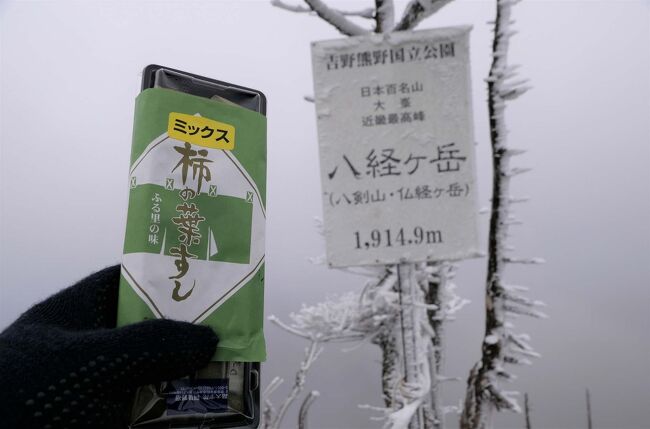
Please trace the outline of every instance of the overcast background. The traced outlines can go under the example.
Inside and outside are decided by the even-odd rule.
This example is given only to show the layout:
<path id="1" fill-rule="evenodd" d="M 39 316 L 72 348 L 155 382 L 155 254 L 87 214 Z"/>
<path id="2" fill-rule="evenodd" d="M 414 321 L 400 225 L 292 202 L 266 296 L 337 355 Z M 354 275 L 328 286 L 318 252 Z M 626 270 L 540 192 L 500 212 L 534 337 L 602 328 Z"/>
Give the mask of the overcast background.
<path id="1" fill-rule="evenodd" d="M 309 41 L 339 37 L 335 30 L 319 19 L 273 8 L 265 1 L 18 1 L 1 3 L 1 178 L 0 329 L 6 326 L 30 305 L 98 269 L 120 261 L 128 191 L 127 180 L 134 100 L 139 90 L 141 68 L 152 62 L 260 89 L 268 96 L 268 210 L 266 312 L 284 318 L 304 302 L 313 303 L 330 294 L 362 288 L 363 279 L 310 264 L 308 257 L 322 254 L 325 246 L 312 221 L 321 211 L 314 107 L 301 98 L 312 93 Z M 515 164 L 535 169 L 514 181 L 513 194 L 532 196 L 531 202 L 516 209 L 525 224 L 512 230 L 519 255 L 545 257 L 546 265 L 508 270 L 507 281 L 531 286 L 531 296 L 546 301 L 550 320 L 519 320 L 516 326 L 532 335 L 532 343 L 543 356 L 533 366 L 514 369 L 520 377 L 510 387 L 530 394 L 534 428 L 586 428 L 584 389 L 590 387 L 595 428 L 648 428 L 650 340 L 648 307 L 650 303 L 650 5 L 649 1 L 525 1 L 513 9 L 519 34 L 513 39 L 510 58 L 532 82 L 534 89 L 507 109 L 511 146 L 529 150 Z M 379 350 L 369 344 L 347 353 L 337 346 L 329 347 L 308 378 L 306 389 L 318 389 L 322 393 L 310 417 L 313 428 L 360 428 L 380 426 L 357 403 L 381 404 Z M 487 21 L 494 19 L 494 2 L 457 0 L 418 28 L 470 24 L 479 187 L 481 206 L 487 205 L 490 189 L 490 162 L 484 77 L 488 72 L 491 36 Z M 482 297 L 486 262 L 481 258 L 460 263 L 457 292 L 472 301 L 449 327 L 446 373 L 464 378 L 479 356 L 484 316 Z M 305 344 L 270 325 L 266 329 L 269 357 L 264 367 L 265 383 L 277 374 L 288 380 L 274 396 L 277 403 L 287 392 Z M 497 418 L 497 427 L 523 428 L 523 416 L 504 413 Z M 445 386 L 446 403 L 457 403 L 463 395 L 464 382 Z M 372 5 L 370 1 L 334 3 L 341 8 L 356 9 Z M 485 215 L 481 220 L 483 247 L 487 232 Z M 295 427 L 293 413 L 284 425 Z"/>

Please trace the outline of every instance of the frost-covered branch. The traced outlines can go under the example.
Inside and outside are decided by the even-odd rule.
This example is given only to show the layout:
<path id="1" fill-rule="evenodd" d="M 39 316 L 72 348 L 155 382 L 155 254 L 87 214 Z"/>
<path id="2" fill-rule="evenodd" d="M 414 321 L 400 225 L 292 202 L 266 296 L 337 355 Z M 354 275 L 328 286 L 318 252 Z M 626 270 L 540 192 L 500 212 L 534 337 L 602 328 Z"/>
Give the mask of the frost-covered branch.
<path id="1" fill-rule="evenodd" d="M 288 409 L 303 390 L 307 373 L 322 351 L 323 350 L 318 341 L 312 340 L 305 351 L 305 357 L 301 363 L 298 371 L 296 375 L 295 381 L 291 391 L 282 404 L 278 412 L 274 416 L 269 413 L 270 423 L 268 427 L 271 429 L 279 429 L 283 419 Z M 272 405 L 266 408 L 272 411 Z"/>
<path id="2" fill-rule="evenodd" d="M 367 340 L 380 345 L 383 352 L 383 389 L 386 405 L 383 413 L 387 426 L 396 429 L 411 409 L 417 410 L 409 416 L 420 418 L 422 428 L 441 428 L 442 413 L 427 411 L 433 402 L 440 403 L 440 398 L 431 396 L 432 387 L 445 379 L 434 367 L 429 358 L 435 355 L 433 338 L 436 334 L 432 321 L 438 326 L 466 303 L 453 294 L 453 288 L 447 280 L 451 275 L 451 269 L 445 264 L 431 268 L 424 264 L 406 264 L 405 273 L 400 274 L 399 268 L 394 266 L 375 271 L 376 277 L 368 281 L 366 286 L 361 293 L 349 292 L 310 306 L 305 305 L 297 312 L 290 314 L 290 322 L 283 322 L 271 315 L 270 320 L 286 331 L 317 344 L 338 341 L 356 341 Z M 303 381 L 299 381 L 275 417 L 274 424 L 279 421 L 300 392 Z M 431 281 L 439 285 L 435 304 L 428 302 L 425 295 Z M 312 359 L 306 358 L 296 379 L 302 380 Z M 399 288 L 407 284 L 407 279 L 413 287 L 406 292 Z M 409 350 L 402 348 L 405 341 Z"/>
<path id="3" fill-rule="evenodd" d="M 413 30 L 421 21 L 430 16 L 452 1 L 453 0 L 412 0 L 406 7 L 401 19 L 394 28 L 393 31 L 400 31 Z"/>
<path id="4" fill-rule="evenodd" d="M 444 408 L 442 400 L 441 384 L 445 381 L 457 379 L 442 375 L 444 359 L 444 330 L 446 323 L 454 318 L 454 314 L 466 305 L 469 301 L 458 296 L 455 292 L 456 285 L 452 282 L 456 268 L 454 264 L 446 262 L 425 264 L 421 269 L 421 273 L 425 276 L 424 281 L 425 302 L 434 307 L 427 310 L 428 322 L 432 330 L 430 337 L 431 344 L 429 353 L 430 363 L 431 385 L 428 410 L 432 413 L 431 420 L 431 427 L 436 428 L 444 427 Z"/>
<path id="5" fill-rule="evenodd" d="M 300 5 L 295 5 L 287 3 L 282 0 L 271 0 L 271 4 L 276 7 L 292 12 L 297 13 L 315 13 L 311 8 Z M 374 8 L 366 8 L 360 10 L 352 11 L 348 11 L 336 9 L 332 9 L 344 16 L 354 16 L 369 19 L 374 19 Z"/>
<path id="6" fill-rule="evenodd" d="M 271 4 L 276 7 L 292 12 L 297 13 L 313 13 L 312 9 L 301 5 L 295 5 L 287 3 L 281 0 L 270 0 Z"/>
<path id="7" fill-rule="evenodd" d="M 358 341 L 370 338 L 380 329 L 383 320 L 386 316 L 386 306 L 391 305 L 385 301 L 370 302 L 378 297 L 374 294 L 362 294 L 350 292 L 337 296 L 328 298 L 324 301 L 310 306 L 303 305 L 300 311 L 290 314 L 291 323 L 283 322 L 274 316 L 270 316 L 269 320 L 291 334 L 313 341 L 321 343 L 348 341 Z"/>
<path id="8" fill-rule="evenodd" d="M 505 111 L 506 101 L 516 98 L 527 91 L 526 81 L 512 81 L 517 69 L 508 65 L 509 38 L 515 33 L 510 28 L 511 7 L 516 0 L 497 0 L 497 7 L 492 50 L 493 59 L 488 78 L 488 106 L 493 165 L 493 189 L 488 247 L 488 265 L 486 285 L 486 311 L 485 334 L 482 346 L 482 357 L 472 368 L 467 383 L 466 396 L 460 423 L 462 429 L 486 429 L 492 427 L 491 419 L 494 411 L 507 410 L 519 412 L 520 408 L 515 398 L 516 392 L 503 391 L 500 386 L 500 380 L 512 380 L 515 376 L 505 369 L 505 364 L 529 364 L 528 357 L 539 356 L 529 344 L 528 335 L 512 333 L 512 324 L 507 320 L 519 315 L 535 317 L 546 317 L 537 308 L 544 303 L 531 300 L 521 294 L 525 288 L 505 284 L 503 278 L 505 264 L 536 264 L 544 261 L 538 258 L 519 258 L 506 255 L 512 249 L 506 242 L 509 232 L 509 227 L 520 223 L 511 213 L 511 203 L 520 202 L 509 195 L 510 180 L 515 176 L 524 173 L 529 170 L 509 166 L 510 156 L 522 153 L 508 148 L 506 138 Z"/>
<path id="9" fill-rule="evenodd" d="M 288 11 L 299 13 L 316 13 L 319 17 L 333 26 L 341 33 L 348 36 L 355 36 L 369 33 L 370 31 L 358 25 L 346 18 L 346 16 L 357 16 L 367 18 L 374 18 L 374 9 L 365 9 L 358 11 L 346 12 L 331 8 L 321 0 L 304 0 L 308 7 L 289 4 L 281 0 L 271 0 L 272 5 Z"/>
<path id="10" fill-rule="evenodd" d="M 298 330 L 291 326 L 286 324 L 276 317 L 276 316 L 272 315 L 268 317 L 268 320 L 277 325 L 281 328 L 290 333 L 294 335 L 299 336 L 306 339 L 310 339 L 309 335 Z"/>
<path id="11" fill-rule="evenodd" d="M 361 10 L 353 11 L 345 11 L 339 10 L 340 13 L 345 16 L 354 16 L 369 19 L 374 19 L 374 9 L 372 8 L 366 8 Z"/>
<path id="12" fill-rule="evenodd" d="M 264 405 L 262 415 L 262 420 L 261 424 L 264 429 L 269 429 L 276 413 L 276 410 L 269 398 L 272 393 L 283 383 L 283 379 L 276 376 L 269 384 L 264 390 L 262 396 L 264 399 Z"/>
<path id="13" fill-rule="evenodd" d="M 324 301 L 311 306 L 303 305 L 299 311 L 289 315 L 291 321 L 287 323 L 272 315 L 268 319 L 287 332 L 310 341 L 306 350 L 305 357 L 301 363 L 292 389 L 276 414 L 272 404 L 267 398 L 264 412 L 267 429 L 278 429 L 288 410 L 303 389 L 307 373 L 322 350 L 321 344 L 329 342 L 371 340 L 383 329 L 388 319 L 393 318 L 398 311 L 396 304 L 396 294 L 392 293 L 392 283 L 389 275 L 385 275 L 376 280 L 371 280 L 361 294 L 352 292 L 329 298 Z M 267 397 L 282 382 L 275 378 L 264 393 Z"/>
<path id="14" fill-rule="evenodd" d="M 340 12 L 330 8 L 321 0 L 304 0 L 315 13 L 324 20 L 332 25 L 340 32 L 345 35 L 351 36 L 355 36 L 369 33 L 369 31 L 361 27 L 349 20 Z"/>
<path id="15" fill-rule="evenodd" d="M 375 33 L 386 33 L 391 31 L 394 24 L 394 5 L 393 0 L 375 0 L 375 10 L 374 17 L 376 22 Z"/>
<path id="16" fill-rule="evenodd" d="M 309 393 L 304 400 L 299 410 L 298 429 L 307 429 L 308 413 L 310 407 L 316 399 L 320 396 L 319 392 L 314 390 Z"/>

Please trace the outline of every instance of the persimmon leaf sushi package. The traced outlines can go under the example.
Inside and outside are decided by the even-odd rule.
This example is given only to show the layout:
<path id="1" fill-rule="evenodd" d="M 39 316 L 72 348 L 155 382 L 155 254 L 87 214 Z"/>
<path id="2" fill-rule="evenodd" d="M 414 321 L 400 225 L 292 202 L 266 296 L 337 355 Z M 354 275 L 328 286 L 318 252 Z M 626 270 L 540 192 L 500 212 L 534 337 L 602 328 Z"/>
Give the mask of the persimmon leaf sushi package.
<path id="1" fill-rule="evenodd" d="M 118 326 L 155 318 L 166 318 L 211 326 L 220 340 L 212 363 L 206 368 L 181 380 L 168 380 L 158 385 L 141 387 L 136 395 L 131 420 L 131 427 L 213 427 L 256 427 L 259 420 L 259 365 L 266 357 L 263 325 L 266 194 L 266 133 L 265 100 L 262 92 L 158 66 L 149 66 L 144 71 L 143 90 L 136 99 L 129 173 L 129 196 L 119 295 Z"/>

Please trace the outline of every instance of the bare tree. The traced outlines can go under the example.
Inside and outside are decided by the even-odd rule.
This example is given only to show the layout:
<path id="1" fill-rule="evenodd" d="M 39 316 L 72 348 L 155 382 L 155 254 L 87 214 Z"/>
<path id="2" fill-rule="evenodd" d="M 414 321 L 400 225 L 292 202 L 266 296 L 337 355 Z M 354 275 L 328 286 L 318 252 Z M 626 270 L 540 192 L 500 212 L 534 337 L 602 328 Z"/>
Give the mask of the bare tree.
<path id="1" fill-rule="evenodd" d="M 520 315 L 545 317 L 535 308 L 544 304 L 529 299 L 521 295 L 525 288 L 506 284 L 503 279 L 505 266 L 509 264 L 536 264 L 544 261 L 534 258 L 516 258 L 508 255 L 510 248 L 506 242 L 510 226 L 519 222 L 512 214 L 511 204 L 526 200 L 510 196 L 509 188 L 511 177 L 529 170 L 509 166 L 511 157 L 523 152 L 507 147 L 505 115 L 506 102 L 517 98 L 529 89 L 525 81 L 515 80 L 516 68 L 508 64 L 509 40 L 514 33 L 511 29 L 511 7 L 517 0 L 497 0 L 492 51 L 493 60 L 488 78 L 488 107 L 493 166 L 493 183 L 489 237 L 488 262 L 485 303 L 486 307 L 486 319 L 481 359 L 472 368 L 467 383 L 466 396 L 460 422 L 462 429 L 484 429 L 492 427 L 492 415 L 495 410 L 511 410 L 519 413 L 520 409 L 513 392 L 501 390 L 499 380 L 511 380 L 514 376 L 505 369 L 506 364 L 529 364 L 528 357 L 538 356 L 528 343 L 528 336 L 514 333 L 508 319 Z"/>

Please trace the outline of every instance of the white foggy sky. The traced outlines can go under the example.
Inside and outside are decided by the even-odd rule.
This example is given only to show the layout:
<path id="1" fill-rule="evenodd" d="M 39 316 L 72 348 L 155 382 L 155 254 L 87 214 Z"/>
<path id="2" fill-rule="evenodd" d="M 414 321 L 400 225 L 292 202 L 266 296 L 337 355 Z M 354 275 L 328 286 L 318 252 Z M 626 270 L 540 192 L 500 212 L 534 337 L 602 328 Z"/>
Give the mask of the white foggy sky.
<path id="1" fill-rule="evenodd" d="M 128 191 L 127 180 L 134 99 L 139 90 L 141 68 L 152 62 L 260 89 L 268 96 L 268 195 L 266 312 L 283 318 L 303 302 L 312 303 L 330 294 L 362 288 L 363 279 L 309 264 L 307 257 L 321 255 L 325 247 L 312 222 L 321 210 L 314 107 L 301 99 L 312 92 L 309 41 L 339 37 L 335 30 L 317 18 L 278 10 L 263 1 L 18 1 L 1 3 L 0 90 L 0 329 L 6 326 L 30 305 L 91 272 L 120 260 Z M 530 367 L 513 369 L 519 377 L 510 388 L 531 394 L 533 428 L 585 428 L 584 387 L 590 387 L 596 428 L 639 428 L 647 426 L 647 407 L 650 402 L 650 337 L 648 333 L 650 294 L 650 3 L 646 1 L 525 1 L 513 9 L 519 33 L 512 41 L 510 61 L 521 65 L 522 76 L 530 78 L 535 89 L 510 105 L 507 114 L 511 146 L 529 150 L 514 163 L 534 170 L 514 181 L 513 194 L 532 196 L 532 202 L 516 208 L 525 225 L 513 228 L 513 242 L 520 256 L 542 256 L 548 264 L 508 270 L 507 281 L 532 287 L 530 295 L 547 303 L 550 320 L 518 320 L 516 326 L 532 335 L 532 344 L 544 356 Z M 348 353 L 331 345 L 308 378 L 306 389 L 319 389 L 322 395 L 312 408 L 311 423 L 314 428 L 362 428 L 379 426 L 356 403 L 380 404 L 379 349 L 366 345 Z M 490 164 L 484 79 L 489 66 L 490 32 L 486 22 L 493 19 L 494 3 L 486 1 L 455 1 L 419 28 L 472 24 L 471 48 L 480 205 L 487 205 L 490 189 Z M 485 259 L 461 262 L 457 281 L 459 294 L 473 301 L 448 328 L 447 374 L 464 380 L 444 387 L 448 405 L 460 400 L 468 371 L 479 356 L 483 319 L 482 299 Z M 278 374 L 291 384 L 304 344 L 269 325 L 266 330 L 269 358 L 263 369 L 265 382 Z M 497 418 L 497 427 L 522 428 L 523 417 L 505 413 Z M 334 3 L 349 10 L 372 5 L 371 0 Z M 486 218 L 481 217 L 481 237 L 485 246 Z M 277 402 L 288 389 L 285 385 L 275 396 Z M 284 425 L 295 427 L 292 413 Z"/>

